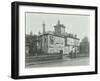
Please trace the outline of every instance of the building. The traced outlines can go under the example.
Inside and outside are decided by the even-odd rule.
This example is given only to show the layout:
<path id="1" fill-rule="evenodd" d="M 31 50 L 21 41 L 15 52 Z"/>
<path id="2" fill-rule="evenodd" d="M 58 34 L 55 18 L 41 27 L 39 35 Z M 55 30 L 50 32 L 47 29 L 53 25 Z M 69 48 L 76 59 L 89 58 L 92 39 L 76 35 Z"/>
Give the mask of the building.
<path id="1" fill-rule="evenodd" d="M 58 21 L 57 23 L 54 27 L 54 33 L 52 30 L 51 32 L 45 31 L 45 27 L 46 29 L 45 24 L 44 22 L 43 25 L 43 33 L 42 34 L 37 36 L 37 41 L 34 43 L 36 44 L 35 47 L 36 49 L 34 50 L 38 49 L 36 50 L 41 50 L 42 53 L 49 54 L 59 53 L 62 52 L 64 54 L 69 54 L 73 48 L 78 49 L 79 43 L 79 38 L 77 38 L 77 35 L 70 34 L 66 32 L 65 33 L 65 28 L 66 28 L 63 24 L 62 25 L 58 19 Z M 33 40 L 32 42 L 34 42 Z"/>
<path id="2" fill-rule="evenodd" d="M 26 55 L 30 55 L 34 54 L 34 53 L 36 49 L 37 43 L 36 45 L 37 41 L 37 36 L 36 35 L 32 35 L 32 33 L 29 34 L 31 35 L 26 35 L 25 38 L 25 45 Z"/>

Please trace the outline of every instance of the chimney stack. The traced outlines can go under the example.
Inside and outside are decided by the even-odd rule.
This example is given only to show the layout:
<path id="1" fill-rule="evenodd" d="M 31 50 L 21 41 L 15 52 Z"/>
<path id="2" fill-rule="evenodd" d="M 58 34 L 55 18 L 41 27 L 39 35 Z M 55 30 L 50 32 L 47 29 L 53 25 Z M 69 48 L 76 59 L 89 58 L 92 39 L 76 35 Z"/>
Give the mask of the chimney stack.
<path id="1" fill-rule="evenodd" d="M 45 34 L 45 23 L 43 21 L 43 34 Z"/>
<path id="2" fill-rule="evenodd" d="M 31 29 L 30 35 L 32 36 L 33 33 Z"/>

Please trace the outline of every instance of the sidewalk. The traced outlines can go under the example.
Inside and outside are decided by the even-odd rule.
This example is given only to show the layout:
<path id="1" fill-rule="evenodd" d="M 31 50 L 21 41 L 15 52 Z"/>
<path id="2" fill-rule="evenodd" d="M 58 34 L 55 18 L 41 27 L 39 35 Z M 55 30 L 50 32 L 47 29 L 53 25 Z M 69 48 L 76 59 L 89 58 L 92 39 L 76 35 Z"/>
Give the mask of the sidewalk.
<path id="1" fill-rule="evenodd" d="M 65 58 L 61 60 L 62 59 L 58 60 L 54 60 L 46 61 L 38 62 L 34 62 L 27 64 L 25 68 L 37 68 L 50 67 L 56 67 L 69 66 L 85 66 L 89 65 L 89 57 L 80 57 L 82 58 L 78 58 L 68 59 L 70 58 L 67 59 Z"/>
<path id="2" fill-rule="evenodd" d="M 62 59 L 51 60 L 45 61 L 37 61 L 29 63 L 26 63 L 25 65 L 26 67 L 32 65 L 45 64 L 51 63 L 55 63 L 60 62 L 67 61 L 71 60 L 69 57 L 65 56 L 64 55 Z"/>

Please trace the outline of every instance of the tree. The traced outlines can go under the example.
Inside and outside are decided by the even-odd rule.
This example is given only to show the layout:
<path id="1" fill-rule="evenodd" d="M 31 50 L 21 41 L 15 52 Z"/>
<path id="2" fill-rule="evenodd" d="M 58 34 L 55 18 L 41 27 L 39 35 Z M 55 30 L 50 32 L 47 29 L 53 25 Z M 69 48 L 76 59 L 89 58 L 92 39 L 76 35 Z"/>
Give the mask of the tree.
<path id="1" fill-rule="evenodd" d="M 85 53 L 89 54 L 89 42 L 88 37 L 84 37 L 80 43 L 80 53 Z"/>

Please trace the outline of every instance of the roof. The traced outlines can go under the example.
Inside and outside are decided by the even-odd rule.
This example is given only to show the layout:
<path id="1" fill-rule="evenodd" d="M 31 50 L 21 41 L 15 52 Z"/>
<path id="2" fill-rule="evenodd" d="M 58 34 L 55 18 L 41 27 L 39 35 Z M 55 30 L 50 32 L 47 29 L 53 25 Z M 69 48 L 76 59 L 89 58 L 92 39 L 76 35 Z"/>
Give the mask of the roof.
<path id="1" fill-rule="evenodd" d="M 47 33 L 45 34 L 40 35 L 40 37 L 46 35 L 51 35 L 63 38 L 71 38 L 79 40 L 79 38 L 71 37 L 64 35 L 59 35 Z"/>
<path id="2" fill-rule="evenodd" d="M 60 20 L 58 20 L 57 24 L 53 27 L 61 27 L 65 28 L 66 27 L 62 24 L 60 24 Z"/>
<path id="3" fill-rule="evenodd" d="M 65 28 L 66 27 L 62 24 L 58 24 L 53 27 L 61 27 Z"/>

